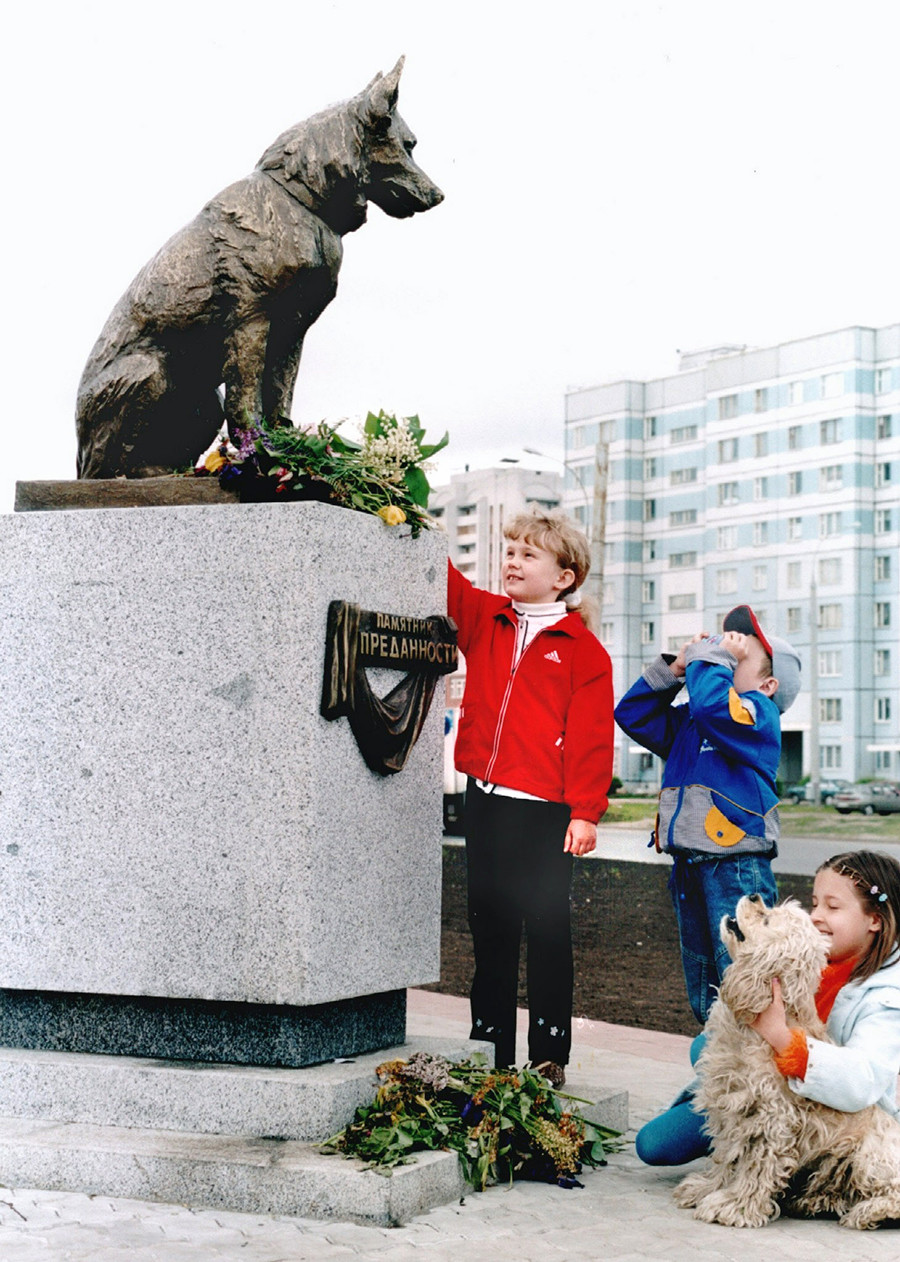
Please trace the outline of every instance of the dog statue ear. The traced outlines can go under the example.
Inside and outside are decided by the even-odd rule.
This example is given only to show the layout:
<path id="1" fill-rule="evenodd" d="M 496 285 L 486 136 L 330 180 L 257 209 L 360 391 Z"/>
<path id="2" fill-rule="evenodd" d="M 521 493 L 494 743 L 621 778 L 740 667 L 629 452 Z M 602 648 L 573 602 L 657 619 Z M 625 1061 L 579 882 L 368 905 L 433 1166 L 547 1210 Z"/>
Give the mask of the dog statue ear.
<path id="1" fill-rule="evenodd" d="M 377 75 L 364 91 L 364 116 L 367 122 L 374 124 L 389 117 L 395 109 L 398 97 L 399 81 L 405 60 L 405 56 L 401 56 L 393 69 L 385 76 Z"/>

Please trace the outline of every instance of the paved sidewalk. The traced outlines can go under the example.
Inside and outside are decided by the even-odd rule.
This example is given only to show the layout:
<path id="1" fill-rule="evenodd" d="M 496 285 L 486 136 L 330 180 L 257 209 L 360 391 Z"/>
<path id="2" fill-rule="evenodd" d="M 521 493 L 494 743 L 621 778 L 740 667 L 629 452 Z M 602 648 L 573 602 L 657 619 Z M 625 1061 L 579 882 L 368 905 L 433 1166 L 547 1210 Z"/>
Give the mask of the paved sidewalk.
<path id="1" fill-rule="evenodd" d="M 828 1222 L 780 1220 L 760 1230 L 748 1231 L 701 1224 L 673 1205 L 670 1194 L 681 1173 L 642 1167 L 630 1148 L 611 1157 L 608 1167 L 584 1174 L 584 1189 L 567 1190 L 526 1182 L 467 1196 L 464 1202 L 439 1208 L 398 1229 L 383 1229 L 294 1218 L 257 1216 L 71 1194 L 0 1188 L 0 1262 L 329 1262 L 340 1259 L 389 1259 L 393 1262 L 577 1262 L 600 1258 L 626 1262 L 690 1259 L 694 1262 L 820 1262 L 824 1256 L 856 1262 L 895 1262 L 900 1253 L 900 1229 L 858 1234 Z M 600 1087 L 629 1090 L 632 1126 L 639 1125 L 667 1102 L 687 1079 L 687 1038 L 586 1021 L 577 1022 L 569 1086 L 573 1094 L 587 1096 Z M 465 1000 L 419 991 L 410 991 L 409 1033 L 459 1039 L 468 1033 L 468 1005 Z"/>

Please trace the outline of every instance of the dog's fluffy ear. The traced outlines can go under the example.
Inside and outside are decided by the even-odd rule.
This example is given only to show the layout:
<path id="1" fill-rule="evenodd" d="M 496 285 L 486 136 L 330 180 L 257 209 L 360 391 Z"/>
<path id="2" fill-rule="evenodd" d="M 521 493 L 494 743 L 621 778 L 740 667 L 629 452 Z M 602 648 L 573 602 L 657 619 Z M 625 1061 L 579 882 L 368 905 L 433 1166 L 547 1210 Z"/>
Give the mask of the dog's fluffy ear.
<path id="1" fill-rule="evenodd" d="M 364 91 L 364 119 L 371 125 L 388 118 L 394 112 L 397 103 L 400 77 L 406 57 L 402 55 L 387 76 L 377 75 Z"/>

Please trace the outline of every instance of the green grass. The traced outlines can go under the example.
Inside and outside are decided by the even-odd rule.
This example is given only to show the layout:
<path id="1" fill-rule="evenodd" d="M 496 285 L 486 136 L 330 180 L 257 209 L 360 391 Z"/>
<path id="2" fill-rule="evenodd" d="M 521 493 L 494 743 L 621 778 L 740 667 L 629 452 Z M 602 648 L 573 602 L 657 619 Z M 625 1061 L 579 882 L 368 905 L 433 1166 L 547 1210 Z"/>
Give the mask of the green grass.
<path id="1" fill-rule="evenodd" d="M 783 800 L 779 808 L 782 836 L 789 838 L 831 838 L 845 842 L 849 848 L 879 843 L 900 843 L 900 813 L 882 817 L 877 815 L 866 817 L 857 812 L 841 815 L 833 807 L 825 806 L 816 807 L 808 803 L 794 804 Z M 651 827 L 656 813 L 656 798 L 612 797 L 603 824 L 646 823 Z"/>

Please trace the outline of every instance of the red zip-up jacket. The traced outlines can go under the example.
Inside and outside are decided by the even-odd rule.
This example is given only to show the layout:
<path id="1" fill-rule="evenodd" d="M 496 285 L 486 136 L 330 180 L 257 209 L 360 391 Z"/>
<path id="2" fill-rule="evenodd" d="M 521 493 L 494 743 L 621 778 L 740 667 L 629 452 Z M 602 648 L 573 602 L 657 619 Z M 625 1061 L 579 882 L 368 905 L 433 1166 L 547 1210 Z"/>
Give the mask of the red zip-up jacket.
<path id="1" fill-rule="evenodd" d="M 448 584 L 448 610 L 459 629 L 459 646 L 466 659 L 466 683 L 455 754 L 457 770 L 478 779 L 570 806 L 571 818 L 597 822 L 606 810 L 612 770 L 613 736 L 613 699 L 611 666 L 608 653 L 575 612 L 537 634 L 513 668 L 518 623 L 510 598 L 476 588 L 450 564 Z"/>

